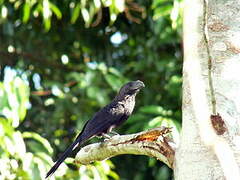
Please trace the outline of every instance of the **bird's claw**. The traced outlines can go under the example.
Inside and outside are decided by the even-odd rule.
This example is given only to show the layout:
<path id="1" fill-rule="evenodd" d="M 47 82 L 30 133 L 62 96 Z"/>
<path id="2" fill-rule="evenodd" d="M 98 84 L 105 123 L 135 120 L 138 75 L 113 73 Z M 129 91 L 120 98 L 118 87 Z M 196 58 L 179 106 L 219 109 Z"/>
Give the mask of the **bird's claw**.
<path id="1" fill-rule="evenodd" d="M 108 133 L 111 134 L 114 136 L 115 135 L 120 135 L 117 133 L 118 132 L 112 131 Z"/>
<path id="2" fill-rule="evenodd" d="M 111 136 L 105 133 L 102 133 L 102 137 L 103 137 L 107 140 L 111 139 Z"/>
<path id="3" fill-rule="evenodd" d="M 107 133 L 102 133 L 101 135 L 104 139 L 104 141 L 107 140 L 111 139 L 113 136 L 118 135 L 120 135 L 116 132 L 112 131 Z"/>

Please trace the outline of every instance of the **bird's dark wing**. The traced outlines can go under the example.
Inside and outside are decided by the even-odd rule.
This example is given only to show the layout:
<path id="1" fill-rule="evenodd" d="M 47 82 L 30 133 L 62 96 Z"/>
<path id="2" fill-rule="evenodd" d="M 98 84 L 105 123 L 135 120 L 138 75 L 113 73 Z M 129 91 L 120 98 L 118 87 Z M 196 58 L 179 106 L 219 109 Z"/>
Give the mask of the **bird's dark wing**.
<path id="1" fill-rule="evenodd" d="M 117 125 L 128 118 L 125 114 L 124 106 L 120 104 L 116 103 L 111 103 L 96 113 L 93 118 L 88 121 L 85 125 L 82 131 L 78 136 L 74 142 L 69 146 L 61 156 L 55 163 L 54 165 L 49 171 L 46 176 L 46 178 L 55 172 L 60 165 L 71 153 L 75 148 L 78 145 L 80 145 L 88 139 L 96 135 L 100 135 L 104 133 L 108 132 L 109 128 L 115 125 Z"/>
<path id="2" fill-rule="evenodd" d="M 94 115 L 94 117 L 90 120 L 87 123 L 83 130 L 82 137 L 89 136 L 89 134 L 94 135 L 101 135 L 101 133 L 107 133 L 110 127 L 115 126 L 116 126 L 121 122 L 127 119 L 128 117 L 127 115 L 126 117 L 125 109 L 123 105 L 118 103 L 112 103 L 106 106 Z"/>

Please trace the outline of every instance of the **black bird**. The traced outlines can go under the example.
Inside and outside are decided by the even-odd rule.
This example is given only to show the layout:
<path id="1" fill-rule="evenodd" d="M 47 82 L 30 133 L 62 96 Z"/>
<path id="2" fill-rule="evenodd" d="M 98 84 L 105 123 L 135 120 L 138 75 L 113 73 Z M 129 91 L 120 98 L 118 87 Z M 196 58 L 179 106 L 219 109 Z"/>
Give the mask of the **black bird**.
<path id="1" fill-rule="evenodd" d="M 88 120 L 83 129 L 76 139 L 65 151 L 55 163 L 53 167 L 49 171 L 46 176 L 46 178 L 53 174 L 64 160 L 68 157 L 75 148 L 83 143 L 87 140 L 95 136 L 104 136 L 114 128 L 118 126 L 122 123 L 127 120 L 130 115 L 131 115 L 135 105 L 135 97 L 139 90 L 145 86 L 143 82 L 139 80 L 135 81 L 129 82 L 122 86 L 119 92 L 112 102 L 104 107 L 95 114 L 92 119 Z"/>

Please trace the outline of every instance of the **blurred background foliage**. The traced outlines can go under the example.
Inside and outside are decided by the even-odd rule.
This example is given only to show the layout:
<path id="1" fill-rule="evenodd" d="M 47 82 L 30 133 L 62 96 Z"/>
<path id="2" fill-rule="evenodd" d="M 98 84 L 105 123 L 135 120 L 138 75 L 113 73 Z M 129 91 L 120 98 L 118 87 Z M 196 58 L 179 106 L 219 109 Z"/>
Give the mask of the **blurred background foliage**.
<path id="1" fill-rule="evenodd" d="M 81 130 L 85 122 L 98 110 L 113 98 L 122 84 L 131 80 L 143 80 L 146 86 L 137 97 L 137 103 L 134 113 L 128 121 L 117 130 L 121 134 L 133 133 L 161 125 L 173 127 L 174 136 L 178 137 L 181 121 L 181 73 L 182 55 L 181 46 L 182 0 L 74 0 L 0 0 L 0 168 L 0 179 L 42 179 L 53 163 Z M 162 163 L 152 158 L 141 156 L 124 155 L 102 162 L 96 162 L 88 166 L 74 165 L 70 157 L 59 169 L 51 179 L 114 179 L 133 180 L 156 179 L 163 180 L 172 178 L 172 172 Z M 96 138 L 90 141 L 100 141 Z"/>

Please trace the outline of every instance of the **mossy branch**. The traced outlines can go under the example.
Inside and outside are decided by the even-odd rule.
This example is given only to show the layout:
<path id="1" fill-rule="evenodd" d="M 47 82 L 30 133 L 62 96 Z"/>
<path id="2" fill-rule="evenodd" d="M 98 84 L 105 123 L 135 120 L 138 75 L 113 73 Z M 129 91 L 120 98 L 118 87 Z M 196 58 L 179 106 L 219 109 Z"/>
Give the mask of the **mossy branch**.
<path id="1" fill-rule="evenodd" d="M 105 142 L 91 144 L 84 147 L 77 153 L 75 160 L 76 163 L 84 164 L 85 165 L 91 163 L 95 161 L 99 161 L 103 160 L 119 155 L 123 154 L 146 155 L 152 157 L 154 157 L 160 161 L 164 162 L 166 164 L 171 168 L 173 168 L 174 156 L 175 152 L 174 147 L 175 145 L 169 137 L 168 135 L 171 133 L 171 129 L 164 127 L 156 128 L 134 134 L 126 135 L 115 135 L 110 139 L 103 141 Z"/>

